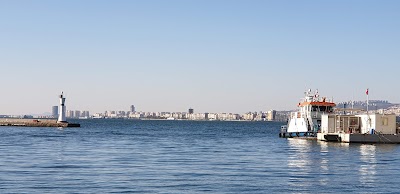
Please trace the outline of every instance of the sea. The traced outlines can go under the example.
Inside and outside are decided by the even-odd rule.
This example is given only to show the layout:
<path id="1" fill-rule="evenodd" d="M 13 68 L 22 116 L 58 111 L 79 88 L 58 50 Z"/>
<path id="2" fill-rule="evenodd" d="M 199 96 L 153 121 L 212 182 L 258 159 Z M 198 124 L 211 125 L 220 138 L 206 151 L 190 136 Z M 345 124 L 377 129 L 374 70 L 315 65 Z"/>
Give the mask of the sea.
<path id="1" fill-rule="evenodd" d="M 56 128 L 0 127 L 0 193 L 216 193 L 399 193 L 400 161 L 400 145 L 380 144 L 353 144 L 320 142 L 313 140 L 278 138 L 281 122 L 180 121 L 167 120 L 161 121 L 117 119 L 90 119 L 71 121 L 81 123 L 81 128 Z"/>

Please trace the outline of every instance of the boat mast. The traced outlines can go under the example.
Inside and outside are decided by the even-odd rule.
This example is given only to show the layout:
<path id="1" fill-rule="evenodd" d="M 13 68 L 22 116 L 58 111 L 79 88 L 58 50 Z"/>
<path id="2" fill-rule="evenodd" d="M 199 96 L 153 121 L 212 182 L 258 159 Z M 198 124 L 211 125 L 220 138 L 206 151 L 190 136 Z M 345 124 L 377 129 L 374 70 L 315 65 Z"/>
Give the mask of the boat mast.
<path id="1" fill-rule="evenodd" d="M 366 91 L 367 99 L 367 115 L 369 112 L 369 89 L 368 87 Z"/>

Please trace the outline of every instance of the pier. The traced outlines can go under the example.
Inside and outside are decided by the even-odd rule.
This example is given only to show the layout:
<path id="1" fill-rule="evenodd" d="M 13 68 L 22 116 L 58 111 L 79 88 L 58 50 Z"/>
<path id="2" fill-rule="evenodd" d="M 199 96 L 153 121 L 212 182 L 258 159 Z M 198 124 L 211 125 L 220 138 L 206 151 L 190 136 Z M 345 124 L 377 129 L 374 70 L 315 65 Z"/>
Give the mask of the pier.
<path id="1" fill-rule="evenodd" d="M 29 127 L 80 127 L 80 124 L 74 123 L 61 123 L 56 121 L 58 120 L 54 119 L 17 119 L 1 118 L 0 121 L 0 126 L 10 126 Z"/>
<path id="2" fill-rule="evenodd" d="M 66 113 L 65 100 L 66 99 L 63 93 L 63 91 L 59 97 L 59 103 L 60 101 L 59 110 L 59 115 L 58 119 L 29 119 L 9 118 L 0 118 L 0 126 L 10 126 L 29 127 L 64 127 L 62 128 L 69 127 L 80 127 L 80 124 L 76 123 L 68 123 L 66 120 L 65 111 Z"/>

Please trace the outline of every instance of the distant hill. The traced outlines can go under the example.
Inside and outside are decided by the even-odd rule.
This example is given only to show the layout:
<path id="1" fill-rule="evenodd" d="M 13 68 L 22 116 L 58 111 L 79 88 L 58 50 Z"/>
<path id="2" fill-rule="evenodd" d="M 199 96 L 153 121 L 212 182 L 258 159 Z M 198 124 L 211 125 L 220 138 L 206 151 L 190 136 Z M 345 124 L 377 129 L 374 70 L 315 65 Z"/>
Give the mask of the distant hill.
<path id="1" fill-rule="evenodd" d="M 381 109 L 385 109 L 398 104 L 391 103 L 386 100 L 369 100 L 369 108 L 370 110 Z M 356 109 L 362 109 L 366 110 L 367 106 L 367 105 L 366 101 L 354 101 L 354 103 L 353 107 Z M 345 105 L 347 109 L 352 107 L 352 102 L 350 101 L 348 102 L 343 102 L 337 103 L 337 108 L 344 108 Z"/>

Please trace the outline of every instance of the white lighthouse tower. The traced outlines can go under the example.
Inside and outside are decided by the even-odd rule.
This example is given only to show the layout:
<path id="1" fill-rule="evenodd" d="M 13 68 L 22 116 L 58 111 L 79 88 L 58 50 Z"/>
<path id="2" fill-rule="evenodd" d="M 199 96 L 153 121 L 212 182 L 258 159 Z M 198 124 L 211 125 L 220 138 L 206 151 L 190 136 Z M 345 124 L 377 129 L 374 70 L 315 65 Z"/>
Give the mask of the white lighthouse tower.
<path id="1" fill-rule="evenodd" d="M 68 122 L 66 120 L 65 113 L 66 115 L 65 102 L 65 97 L 63 95 L 63 91 L 62 93 L 59 97 L 60 100 L 59 113 L 58 121 L 56 122 L 60 123 L 64 123 Z"/>

